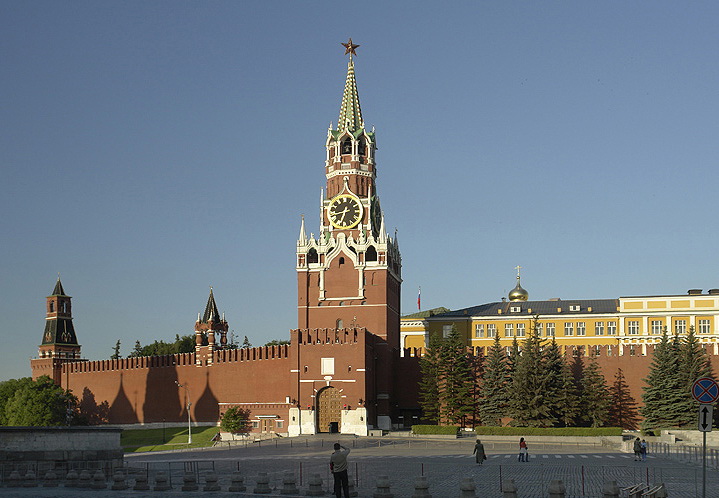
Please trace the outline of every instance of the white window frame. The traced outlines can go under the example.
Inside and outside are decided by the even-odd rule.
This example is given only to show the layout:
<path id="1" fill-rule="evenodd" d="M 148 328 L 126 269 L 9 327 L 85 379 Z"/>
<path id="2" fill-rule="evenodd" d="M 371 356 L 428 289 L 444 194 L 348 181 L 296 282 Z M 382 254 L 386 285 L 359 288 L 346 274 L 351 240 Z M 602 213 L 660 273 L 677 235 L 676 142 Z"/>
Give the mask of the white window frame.
<path id="1" fill-rule="evenodd" d="M 476 324 L 475 325 L 475 338 L 483 338 L 484 336 L 484 324 L 482 323 L 478 323 Z"/>
<path id="2" fill-rule="evenodd" d="M 448 338 L 451 334 L 452 330 L 452 326 L 451 324 L 449 325 L 443 325 L 442 328 L 442 335 L 444 339 Z"/>
<path id="3" fill-rule="evenodd" d="M 576 327 L 576 335 L 579 336 L 586 336 L 586 322 L 577 322 Z"/>
<path id="4" fill-rule="evenodd" d="M 548 322 L 546 328 L 546 336 L 549 337 L 555 337 L 556 335 L 556 326 L 554 322 Z"/>
<path id="5" fill-rule="evenodd" d="M 638 335 L 640 331 L 640 324 L 639 320 L 628 320 L 627 323 L 627 334 L 630 335 Z"/>
<path id="6" fill-rule="evenodd" d="M 615 321 L 607 321 L 607 335 L 617 335 L 617 322 Z"/>
<path id="7" fill-rule="evenodd" d="M 596 321 L 594 325 L 595 335 L 598 336 L 603 336 L 604 334 L 604 322 L 602 321 Z"/>
<path id="8" fill-rule="evenodd" d="M 574 334 L 574 323 L 572 322 L 564 322 L 564 336 L 573 336 Z"/>
<path id="9" fill-rule="evenodd" d="M 711 333 L 711 320 L 709 319 L 699 319 L 698 322 L 698 333 L 703 334 L 707 334 Z"/>
<path id="10" fill-rule="evenodd" d="M 541 337 L 543 332 L 543 323 L 539 323 L 539 322 L 535 324 L 536 329 L 536 333 L 538 337 Z"/>
<path id="11" fill-rule="evenodd" d="M 685 334 L 687 330 L 687 323 L 686 319 L 677 319 L 674 326 L 675 328 L 675 333 L 681 335 L 681 334 Z"/>
<path id="12" fill-rule="evenodd" d="M 664 324 L 662 320 L 652 320 L 651 323 L 651 330 L 653 335 L 661 335 L 663 330 Z"/>
<path id="13" fill-rule="evenodd" d="M 504 326 L 504 336 L 507 337 L 514 337 L 514 324 L 512 323 L 506 323 Z"/>
<path id="14" fill-rule="evenodd" d="M 582 310 L 580 305 L 570 305 L 569 307 L 569 311 L 577 312 Z"/>
<path id="15" fill-rule="evenodd" d="M 519 337 L 525 337 L 526 335 L 526 327 L 524 323 L 517 323 L 516 332 L 516 336 Z"/>
<path id="16" fill-rule="evenodd" d="M 321 358 L 321 375 L 325 376 L 326 375 L 335 375 L 335 357 L 329 358 Z"/>
<path id="17" fill-rule="evenodd" d="M 496 328 L 496 324 L 492 323 L 488 323 L 490 324 L 487 324 L 487 336 L 488 338 L 492 338 L 496 337 L 497 332 Z"/>

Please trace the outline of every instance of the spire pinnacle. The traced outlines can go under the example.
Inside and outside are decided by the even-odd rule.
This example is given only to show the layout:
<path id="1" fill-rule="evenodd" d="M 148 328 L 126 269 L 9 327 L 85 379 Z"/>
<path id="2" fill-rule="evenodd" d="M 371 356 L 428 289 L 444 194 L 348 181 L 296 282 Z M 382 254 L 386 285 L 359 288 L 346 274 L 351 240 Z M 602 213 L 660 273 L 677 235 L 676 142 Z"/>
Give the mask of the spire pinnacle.
<path id="1" fill-rule="evenodd" d="M 307 238 L 306 234 L 305 225 L 304 215 L 302 215 L 301 220 L 301 225 L 299 234 L 299 238 L 298 240 L 299 244 L 304 245 L 307 243 Z"/>
<path id="2" fill-rule="evenodd" d="M 60 278 L 60 274 L 58 272 L 58 278 L 55 286 L 51 295 L 54 296 L 58 295 L 60 296 L 64 296 L 66 295 L 61 282 Z"/>
<path id="3" fill-rule="evenodd" d="M 216 319 L 219 315 L 218 309 L 214 299 L 213 290 L 210 286 L 210 292 L 207 304 L 202 318 L 202 322 L 207 322 L 213 319 Z"/>
<path id="4" fill-rule="evenodd" d="M 346 48 L 346 54 L 350 54 L 348 65 L 346 81 L 338 121 L 338 129 L 341 130 L 347 129 L 352 132 L 364 128 L 354 71 L 354 63 L 352 58 L 352 54 L 356 54 L 354 50 L 360 45 L 352 44 L 351 38 L 347 44 L 343 44 Z"/>

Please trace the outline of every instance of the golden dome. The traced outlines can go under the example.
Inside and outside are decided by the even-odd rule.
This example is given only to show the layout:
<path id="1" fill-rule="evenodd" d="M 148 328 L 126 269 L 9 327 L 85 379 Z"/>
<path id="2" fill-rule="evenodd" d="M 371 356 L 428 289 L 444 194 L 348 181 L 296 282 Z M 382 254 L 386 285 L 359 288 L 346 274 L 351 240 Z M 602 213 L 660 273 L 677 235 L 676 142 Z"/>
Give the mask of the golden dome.
<path id="1" fill-rule="evenodd" d="M 529 295 L 527 291 L 521 287 L 520 282 L 520 278 L 518 274 L 517 279 L 517 283 L 514 289 L 510 291 L 508 296 L 510 301 L 527 301 Z"/>

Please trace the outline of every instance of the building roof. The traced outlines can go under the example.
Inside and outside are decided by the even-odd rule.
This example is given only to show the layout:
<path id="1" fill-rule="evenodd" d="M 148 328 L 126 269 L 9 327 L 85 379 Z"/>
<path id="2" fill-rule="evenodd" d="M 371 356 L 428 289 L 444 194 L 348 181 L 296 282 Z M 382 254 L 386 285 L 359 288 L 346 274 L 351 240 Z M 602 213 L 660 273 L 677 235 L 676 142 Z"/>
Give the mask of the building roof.
<path id="1" fill-rule="evenodd" d="M 431 316 L 431 319 L 441 320 L 462 317 L 490 316 L 495 317 L 530 316 L 563 315 L 575 313 L 590 314 L 616 313 L 620 302 L 616 299 L 596 299 L 594 300 L 551 300 L 547 301 L 499 302 L 488 303 L 476 306 L 465 308 Z M 570 306 L 579 306 L 579 310 L 570 310 Z M 519 307 L 521 311 L 511 311 L 511 309 Z"/>
<path id="2" fill-rule="evenodd" d="M 354 132 L 364 128 L 364 123 L 362 117 L 361 110 L 355 77 L 353 60 L 351 56 L 348 65 L 346 81 L 340 111 L 338 125 L 338 129 L 342 131 L 346 127 L 349 131 Z"/>
<path id="3" fill-rule="evenodd" d="M 210 288 L 210 292 L 202 320 L 203 323 L 209 322 L 211 318 L 218 323 L 220 321 L 220 317 L 217 306 L 214 299 L 213 292 L 212 288 Z"/>
<path id="4" fill-rule="evenodd" d="M 414 313 L 402 316 L 403 319 L 412 319 L 425 318 L 436 315 L 445 313 L 451 311 L 449 308 L 439 307 L 428 310 L 421 311 Z"/>
<path id="5" fill-rule="evenodd" d="M 52 292 L 51 296 L 66 296 L 66 295 L 61 282 L 59 275 L 55 286 Z"/>

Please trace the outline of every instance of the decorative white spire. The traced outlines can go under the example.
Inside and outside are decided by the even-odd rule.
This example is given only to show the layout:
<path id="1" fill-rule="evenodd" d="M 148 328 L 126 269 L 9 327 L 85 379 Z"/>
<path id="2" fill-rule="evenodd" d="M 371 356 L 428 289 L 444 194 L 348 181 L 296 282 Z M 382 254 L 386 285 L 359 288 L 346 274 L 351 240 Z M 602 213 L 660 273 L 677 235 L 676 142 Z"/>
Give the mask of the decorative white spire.
<path id="1" fill-rule="evenodd" d="M 381 219 L 381 223 L 379 231 L 379 242 L 382 243 L 386 243 L 387 241 L 387 235 L 385 225 L 384 215 L 382 213 Z"/>
<path id="2" fill-rule="evenodd" d="M 307 244 L 307 238 L 305 228 L 305 224 L 304 215 L 302 215 L 301 218 L 301 224 L 298 241 L 298 244 L 303 246 Z"/>

